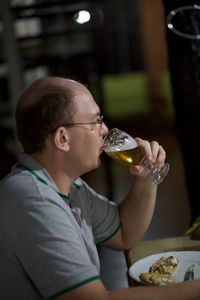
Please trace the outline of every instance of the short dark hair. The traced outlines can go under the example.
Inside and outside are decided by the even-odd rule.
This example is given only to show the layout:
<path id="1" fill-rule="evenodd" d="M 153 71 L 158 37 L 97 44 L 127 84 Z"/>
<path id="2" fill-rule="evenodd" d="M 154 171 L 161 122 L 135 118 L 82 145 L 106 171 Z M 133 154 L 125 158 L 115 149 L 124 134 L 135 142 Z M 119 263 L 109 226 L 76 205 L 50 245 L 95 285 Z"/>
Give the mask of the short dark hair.
<path id="1" fill-rule="evenodd" d="M 16 120 L 17 134 L 18 138 L 22 145 L 25 152 L 30 154 L 32 153 L 41 152 L 44 148 L 46 139 L 48 135 L 54 128 L 60 124 L 68 122 L 72 122 L 73 112 L 74 114 L 73 103 L 73 95 L 72 90 L 62 85 L 59 85 L 57 80 L 54 84 L 54 82 L 51 77 L 51 80 L 39 80 L 31 85 L 24 93 L 20 98 L 16 110 Z"/>

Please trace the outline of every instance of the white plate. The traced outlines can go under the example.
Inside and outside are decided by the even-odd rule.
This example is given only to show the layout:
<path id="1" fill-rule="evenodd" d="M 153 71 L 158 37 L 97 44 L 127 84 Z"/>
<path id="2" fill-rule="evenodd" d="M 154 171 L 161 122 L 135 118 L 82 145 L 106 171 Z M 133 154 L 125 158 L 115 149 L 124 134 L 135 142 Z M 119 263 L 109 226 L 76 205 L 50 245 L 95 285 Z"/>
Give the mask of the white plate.
<path id="1" fill-rule="evenodd" d="M 200 251 L 175 251 L 171 252 L 165 252 L 152 255 L 151 255 L 140 260 L 133 264 L 129 269 L 129 273 L 130 277 L 134 279 L 136 281 L 143 284 L 147 284 L 140 280 L 139 275 L 143 272 L 148 272 L 151 265 L 163 256 L 167 257 L 168 256 L 175 256 L 179 261 L 179 265 L 177 269 L 173 275 L 175 276 L 176 282 L 180 282 L 184 280 L 184 276 L 186 272 L 188 267 L 193 264 L 195 264 L 194 271 L 194 279 L 196 279 L 200 278 Z"/>

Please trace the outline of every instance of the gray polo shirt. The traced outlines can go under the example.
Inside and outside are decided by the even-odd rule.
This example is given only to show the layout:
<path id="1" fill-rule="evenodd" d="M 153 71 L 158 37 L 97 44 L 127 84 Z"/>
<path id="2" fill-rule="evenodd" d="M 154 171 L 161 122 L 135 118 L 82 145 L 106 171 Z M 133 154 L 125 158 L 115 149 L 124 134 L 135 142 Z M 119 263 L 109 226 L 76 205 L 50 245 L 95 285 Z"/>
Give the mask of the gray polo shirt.
<path id="1" fill-rule="evenodd" d="M 47 172 L 34 160 L 26 154 L 22 153 L 19 158 L 19 164 L 15 165 L 10 174 L 0 182 L 0 296 L 1 300 L 11 300 L 15 299 L 22 300 L 53 299 L 65 292 L 76 288 L 86 283 L 99 278 L 100 268 L 96 244 L 108 239 L 116 233 L 120 224 L 117 206 L 113 202 L 109 202 L 105 197 L 98 194 L 85 183 L 82 179 L 78 179 L 71 187 L 69 196 L 60 194 L 57 187 Z"/>

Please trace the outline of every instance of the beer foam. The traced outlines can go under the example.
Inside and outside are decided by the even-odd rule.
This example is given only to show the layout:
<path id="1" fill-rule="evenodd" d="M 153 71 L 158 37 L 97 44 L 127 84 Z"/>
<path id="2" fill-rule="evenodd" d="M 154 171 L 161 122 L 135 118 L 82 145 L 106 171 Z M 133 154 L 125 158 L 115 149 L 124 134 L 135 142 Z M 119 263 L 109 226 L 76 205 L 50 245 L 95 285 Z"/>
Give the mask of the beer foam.
<path id="1" fill-rule="evenodd" d="M 127 150 L 132 149 L 138 147 L 138 145 L 136 141 L 137 140 L 132 139 L 130 140 L 126 140 L 126 141 L 123 145 L 119 143 L 118 145 L 113 145 L 109 147 L 105 147 L 107 148 L 103 150 L 105 151 L 108 152 L 116 151 Z"/>

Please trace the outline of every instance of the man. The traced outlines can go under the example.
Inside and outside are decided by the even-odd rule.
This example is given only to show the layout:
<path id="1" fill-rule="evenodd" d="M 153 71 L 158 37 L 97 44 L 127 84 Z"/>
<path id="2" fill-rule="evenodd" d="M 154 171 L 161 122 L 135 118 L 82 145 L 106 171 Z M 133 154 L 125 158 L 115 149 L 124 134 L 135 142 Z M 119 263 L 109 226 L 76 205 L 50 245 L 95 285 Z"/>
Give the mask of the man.
<path id="1" fill-rule="evenodd" d="M 119 250 L 128 249 L 138 242 L 150 223 L 154 209 L 157 186 L 153 183 L 151 174 L 139 166 L 132 166 L 130 170 L 133 176 L 133 183 L 130 191 L 126 198 L 118 207 L 103 196 L 99 195 L 80 179 L 80 175 L 99 167 L 104 137 L 108 130 L 101 117 L 99 108 L 88 90 L 81 84 L 72 80 L 54 77 L 41 79 L 32 84 L 24 93 L 19 100 L 16 112 L 16 120 L 18 137 L 25 152 L 20 154 L 19 161 L 8 176 L 0 184 L 0 264 L 1 268 L 0 283 L 0 299 L 5 300 L 17 299 L 22 300 L 52 299 L 65 300 L 107 300 L 138 299 L 142 300 L 153 299 L 164 299 L 180 300 L 199 299 L 200 291 L 200 281 L 193 281 L 161 288 L 143 287 L 128 288 L 109 292 L 104 287 L 99 275 L 99 261 L 96 248 L 96 244 Z M 150 143 L 138 138 L 138 142 L 143 149 L 146 157 L 149 161 L 159 167 L 163 165 L 165 160 L 165 150 L 155 141 Z"/>

